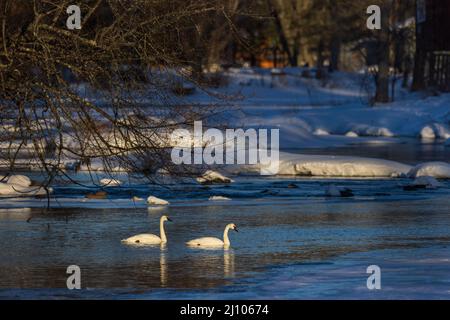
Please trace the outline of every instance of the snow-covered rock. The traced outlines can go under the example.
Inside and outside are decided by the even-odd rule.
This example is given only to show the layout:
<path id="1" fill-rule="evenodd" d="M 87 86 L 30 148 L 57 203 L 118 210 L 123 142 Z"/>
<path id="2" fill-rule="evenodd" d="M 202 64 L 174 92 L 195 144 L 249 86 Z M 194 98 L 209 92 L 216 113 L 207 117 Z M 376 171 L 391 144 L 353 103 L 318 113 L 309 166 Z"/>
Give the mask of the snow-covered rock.
<path id="1" fill-rule="evenodd" d="M 147 199 L 147 203 L 151 205 L 157 205 L 161 206 L 165 205 L 169 205 L 169 202 L 165 200 L 158 198 L 154 196 L 149 196 Z"/>
<path id="2" fill-rule="evenodd" d="M 231 200 L 230 198 L 222 196 L 213 196 L 209 198 L 209 201 L 226 201 Z"/>
<path id="3" fill-rule="evenodd" d="M 429 126 L 425 126 L 421 131 L 420 133 L 420 137 L 423 139 L 428 140 L 432 140 L 436 139 L 436 136 L 433 129 Z"/>
<path id="4" fill-rule="evenodd" d="M 450 179 L 450 164 L 445 162 L 429 162 L 427 163 L 420 164 L 412 168 L 408 173 L 408 177 L 414 178 L 423 176 L 427 176 L 436 178 L 441 179 Z"/>
<path id="5" fill-rule="evenodd" d="M 450 130 L 447 125 L 442 124 L 438 123 L 433 123 L 435 124 L 425 126 L 422 130 L 421 129 L 420 135 L 422 139 L 431 140 L 433 140 L 437 138 L 442 139 L 449 139 L 450 137 Z"/>
<path id="6" fill-rule="evenodd" d="M 103 186 L 120 186 L 122 184 L 120 180 L 114 179 L 105 178 L 100 180 L 100 184 Z"/>
<path id="7" fill-rule="evenodd" d="M 230 183 L 234 182 L 233 180 L 217 172 L 212 170 L 207 170 L 202 176 L 197 178 L 196 181 L 202 184 L 225 183 Z"/>
<path id="8" fill-rule="evenodd" d="M 15 185 L 23 187 L 30 187 L 32 183 L 30 178 L 26 177 L 28 176 L 20 175 L 13 175 L 8 178 L 7 183 L 11 185 Z"/>
<path id="9" fill-rule="evenodd" d="M 366 125 L 359 125 L 353 130 L 351 131 L 353 131 L 361 136 L 368 136 L 387 137 L 394 137 L 394 133 L 388 128 L 382 127 L 378 127 Z"/>
<path id="10" fill-rule="evenodd" d="M 350 131 L 346 133 L 345 136 L 355 138 L 360 136 L 356 133 L 356 132 Z"/>

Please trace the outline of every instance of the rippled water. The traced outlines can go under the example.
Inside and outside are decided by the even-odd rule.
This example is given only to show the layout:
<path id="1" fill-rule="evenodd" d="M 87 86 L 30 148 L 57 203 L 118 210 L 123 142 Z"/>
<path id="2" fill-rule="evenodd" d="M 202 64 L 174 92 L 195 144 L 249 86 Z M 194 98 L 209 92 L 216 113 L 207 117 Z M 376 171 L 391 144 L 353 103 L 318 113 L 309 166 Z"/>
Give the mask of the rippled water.
<path id="1" fill-rule="evenodd" d="M 111 189 L 109 200 L 82 200 L 88 190 L 71 185 L 54 189 L 60 200 L 49 211 L 39 208 L 22 209 L 40 204 L 34 199 L 2 199 L 0 213 L 0 298 L 42 298 L 47 297 L 70 298 L 221 298 L 225 299 L 268 298 L 450 298 L 450 181 L 443 181 L 443 187 L 436 190 L 403 191 L 406 180 L 340 180 L 297 178 L 240 178 L 232 185 L 207 188 L 189 183 L 177 185 L 169 189 L 143 186 Z M 121 244 L 120 239 L 143 232 L 158 233 L 159 218 L 163 212 L 175 221 L 166 225 L 169 242 L 166 247 L 130 247 Z M 232 250 L 205 250 L 185 248 L 184 241 L 201 236 L 221 236 L 225 225 L 232 222 L 238 225 L 239 233 L 230 233 Z M 134 195 L 145 196 L 151 193 L 171 200 L 171 207 L 149 210 L 144 203 L 135 203 L 129 199 Z M 82 291 L 66 290 L 66 267 L 73 264 L 80 265 L 82 272 Z M 375 264 L 382 268 L 382 290 L 375 292 L 366 289 L 366 267 Z M 354 198 L 324 198 L 324 188 L 331 183 L 351 188 L 355 194 Z M 207 200 L 212 194 L 232 197 L 233 201 L 213 202 Z M 294 182 L 299 188 L 288 188 Z"/>

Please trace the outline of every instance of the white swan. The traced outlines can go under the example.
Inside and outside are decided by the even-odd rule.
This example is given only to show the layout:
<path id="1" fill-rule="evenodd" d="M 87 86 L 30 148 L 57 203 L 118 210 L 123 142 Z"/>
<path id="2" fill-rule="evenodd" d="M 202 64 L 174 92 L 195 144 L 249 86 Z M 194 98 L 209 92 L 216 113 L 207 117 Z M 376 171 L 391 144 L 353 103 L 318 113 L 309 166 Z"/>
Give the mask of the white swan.
<path id="1" fill-rule="evenodd" d="M 234 224 L 228 224 L 225 229 L 223 235 L 223 242 L 221 239 L 212 237 L 205 237 L 192 240 L 186 243 L 188 246 L 203 247 L 229 247 L 230 245 L 230 241 L 228 235 L 228 231 L 231 229 L 237 232 L 238 232 L 237 226 Z"/>
<path id="2" fill-rule="evenodd" d="M 156 235 L 152 234 L 141 234 L 130 237 L 122 240 L 123 243 L 133 245 L 152 245 L 163 244 L 167 242 L 167 239 L 164 228 L 164 222 L 167 221 L 172 221 L 168 216 L 164 215 L 163 215 L 160 220 L 160 237 Z"/>

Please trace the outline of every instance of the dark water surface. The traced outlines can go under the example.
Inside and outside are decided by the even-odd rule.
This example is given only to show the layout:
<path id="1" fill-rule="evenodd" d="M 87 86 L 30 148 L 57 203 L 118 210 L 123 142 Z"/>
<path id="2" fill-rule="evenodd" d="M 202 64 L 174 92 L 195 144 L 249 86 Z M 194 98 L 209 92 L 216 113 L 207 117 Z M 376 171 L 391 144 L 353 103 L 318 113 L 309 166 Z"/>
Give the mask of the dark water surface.
<path id="1" fill-rule="evenodd" d="M 441 161 L 448 162 L 450 158 L 450 146 L 443 143 L 443 141 L 428 141 L 411 138 L 394 138 L 390 143 L 388 138 L 385 142 L 375 143 L 363 143 L 339 147 L 302 149 L 288 150 L 290 152 L 305 154 L 322 155 L 357 156 L 363 157 L 378 158 L 395 161 L 411 165 L 415 165 L 419 163 L 437 161 Z"/>

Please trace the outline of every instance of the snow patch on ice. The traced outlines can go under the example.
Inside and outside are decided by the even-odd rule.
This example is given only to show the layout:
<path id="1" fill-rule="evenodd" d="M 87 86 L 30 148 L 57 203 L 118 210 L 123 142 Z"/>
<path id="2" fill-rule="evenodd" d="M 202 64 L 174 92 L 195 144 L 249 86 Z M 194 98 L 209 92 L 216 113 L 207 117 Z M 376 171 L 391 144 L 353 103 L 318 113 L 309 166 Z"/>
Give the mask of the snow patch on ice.
<path id="1" fill-rule="evenodd" d="M 209 201 L 227 201 L 231 200 L 230 198 L 222 196 L 213 196 L 209 198 Z"/>

